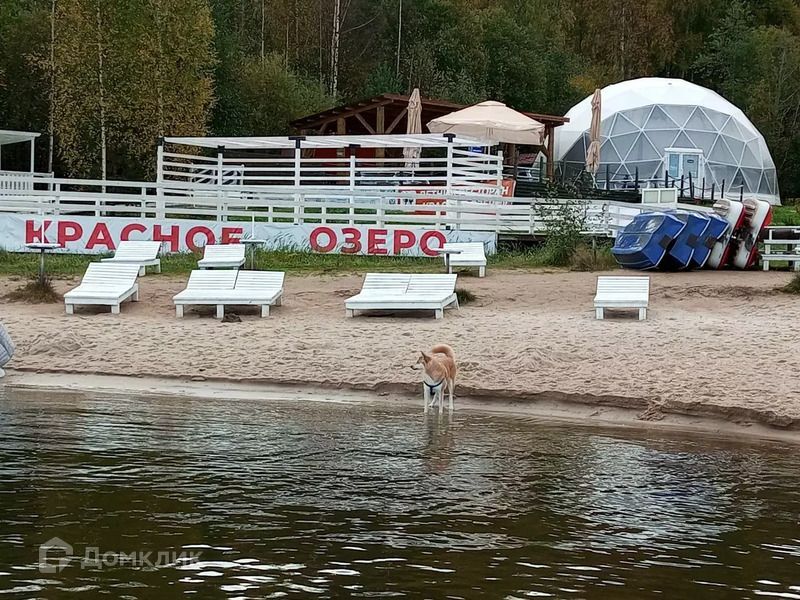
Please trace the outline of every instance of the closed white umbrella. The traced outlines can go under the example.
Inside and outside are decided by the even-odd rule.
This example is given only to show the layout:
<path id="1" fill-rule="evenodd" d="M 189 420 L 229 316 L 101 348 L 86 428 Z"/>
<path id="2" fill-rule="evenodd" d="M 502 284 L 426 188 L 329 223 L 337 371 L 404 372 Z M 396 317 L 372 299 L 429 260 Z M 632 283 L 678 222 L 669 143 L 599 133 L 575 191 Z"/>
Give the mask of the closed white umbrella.
<path id="1" fill-rule="evenodd" d="M 595 176 L 600 166 L 600 153 L 601 113 L 601 89 L 596 89 L 592 98 L 591 105 L 592 112 L 591 117 L 590 132 L 590 143 L 587 149 L 586 158 L 586 170 Z"/>
<path id="2" fill-rule="evenodd" d="M 486 101 L 432 120 L 428 124 L 428 129 L 434 133 L 449 133 L 502 143 L 536 145 L 541 145 L 544 137 L 545 125 L 499 102 L 493 101 Z"/>
<path id="3" fill-rule="evenodd" d="M 421 118 L 422 110 L 420 93 L 418 88 L 415 88 L 409 98 L 407 113 L 407 134 L 422 134 L 422 129 Z M 405 169 L 416 169 L 419 165 L 419 160 L 421 156 L 421 147 L 407 147 L 403 149 L 403 155 L 406 160 L 405 165 Z"/>

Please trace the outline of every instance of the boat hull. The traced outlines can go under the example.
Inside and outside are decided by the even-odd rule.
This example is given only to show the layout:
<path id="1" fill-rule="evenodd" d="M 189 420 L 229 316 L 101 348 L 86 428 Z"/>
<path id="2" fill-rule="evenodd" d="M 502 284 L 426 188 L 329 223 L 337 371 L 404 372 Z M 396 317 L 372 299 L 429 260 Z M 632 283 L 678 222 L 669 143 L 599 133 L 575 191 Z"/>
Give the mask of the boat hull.
<path id="1" fill-rule="evenodd" d="M 624 268 L 640 270 L 656 269 L 661 264 L 676 236 L 683 231 L 686 225 L 670 213 L 642 213 L 634 218 L 632 222 L 618 235 L 615 245 L 612 249 L 612 254 L 617 262 Z"/>
<path id="2" fill-rule="evenodd" d="M 727 200 L 721 200 L 714 204 L 714 209 L 716 213 L 727 221 L 728 227 L 725 233 L 716 243 L 706 264 L 708 268 L 719 269 L 726 267 L 730 261 L 733 244 L 733 237 L 739 231 L 743 224 L 745 216 L 743 204 L 737 201 Z"/>

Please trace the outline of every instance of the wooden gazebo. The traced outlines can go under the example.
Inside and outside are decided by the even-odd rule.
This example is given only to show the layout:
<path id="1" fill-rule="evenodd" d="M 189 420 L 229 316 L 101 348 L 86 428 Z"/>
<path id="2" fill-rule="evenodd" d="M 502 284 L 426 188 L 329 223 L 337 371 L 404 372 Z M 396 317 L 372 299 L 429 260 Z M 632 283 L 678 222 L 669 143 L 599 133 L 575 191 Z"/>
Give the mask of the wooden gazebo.
<path id="1" fill-rule="evenodd" d="M 409 96 L 399 94 L 383 94 L 372 98 L 336 107 L 297 119 L 290 124 L 303 135 L 322 135 L 327 134 L 348 135 L 361 134 L 376 135 L 405 133 L 407 128 L 407 111 Z M 569 121 L 566 117 L 553 116 L 521 111 L 526 115 L 542 123 L 545 127 L 546 143 L 541 147 L 541 151 L 547 158 L 547 173 L 549 178 L 553 176 L 554 129 Z M 464 108 L 466 106 L 442 100 L 422 98 L 422 116 L 423 130 L 428 122 L 436 118 Z"/>

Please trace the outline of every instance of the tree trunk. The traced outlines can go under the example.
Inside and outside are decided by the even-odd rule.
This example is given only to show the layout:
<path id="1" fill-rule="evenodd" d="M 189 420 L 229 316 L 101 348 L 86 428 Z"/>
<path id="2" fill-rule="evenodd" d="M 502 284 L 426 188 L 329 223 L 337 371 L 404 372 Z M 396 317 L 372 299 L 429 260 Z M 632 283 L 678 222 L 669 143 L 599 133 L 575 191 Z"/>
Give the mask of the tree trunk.
<path id="1" fill-rule="evenodd" d="M 104 181 L 107 177 L 107 158 L 106 135 L 106 110 L 105 103 L 103 45 L 102 40 L 102 13 L 101 8 L 103 0 L 96 0 L 96 40 L 98 59 L 98 88 L 101 147 L 101 174 Z"/>
<path id="2" fill-rule="evenodd" d="M 261 20 L 260 43 L 260 57 L 262 64 L 265 59 L 265 46 L 266 24 L 266 16 L 265 18 L 266 9 L 265 8 L 266 0 L 261 0 Z"/>
<path id="3" fill-rule="evenodd" d="M 47 170 L 48 173 L 53 173 L 54 151 L 54 134 L 55 112 L 55 31 L 56 9 L 56 0 L 51 0 L 50 29 L 50 79 L 49 102 L 48 131 L 49 140 Z"/>
<path id="4" fill-rule="evenodd" d="M 341 0 L 334 0 L 333 28 L 331 42 L 331 66 L 330 89 L 331 95 L 335 98 L 338 92 L 339 51 L 340 39 L 340 18 Z"/>
<path id="5" fill-rule="evenodd" d="M 401 53 L 402 31 L 403 0 L 399 0 L 398 25 L 397 51 L 396 60 L 396 75 L 399 80 L 400 73 Z"/>
<path id="6" fill-rule="evenodd" d="M 157 60 L 155 76 L 157 89 L 158 133 L 159 137 L 165 136 L 164 99 L 164 78 L 162 72 L 164 65 L 163 30 L 163 12 L 161 0 L 156 0 L 156 30 L 158 49 Z"/>

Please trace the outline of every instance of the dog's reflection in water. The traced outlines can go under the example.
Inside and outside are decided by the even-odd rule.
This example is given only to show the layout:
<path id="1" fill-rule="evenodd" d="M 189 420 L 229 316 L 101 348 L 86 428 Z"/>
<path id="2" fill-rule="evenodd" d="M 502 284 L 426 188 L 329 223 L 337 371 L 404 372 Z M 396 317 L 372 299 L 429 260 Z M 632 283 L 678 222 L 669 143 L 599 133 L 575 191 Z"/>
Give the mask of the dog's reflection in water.
<path id="1" fill-rule="evenodd" d="M 452 459 L 455 453 L 454 426 L 454 418 L 453 413 L 446 414 L 441 412 L 430 411 L 424 415 L 426 430 L 426 443 L 422 455 L 426 471 L 430 473 L 442 474 L 447 472 L 450 468 Z"/>

